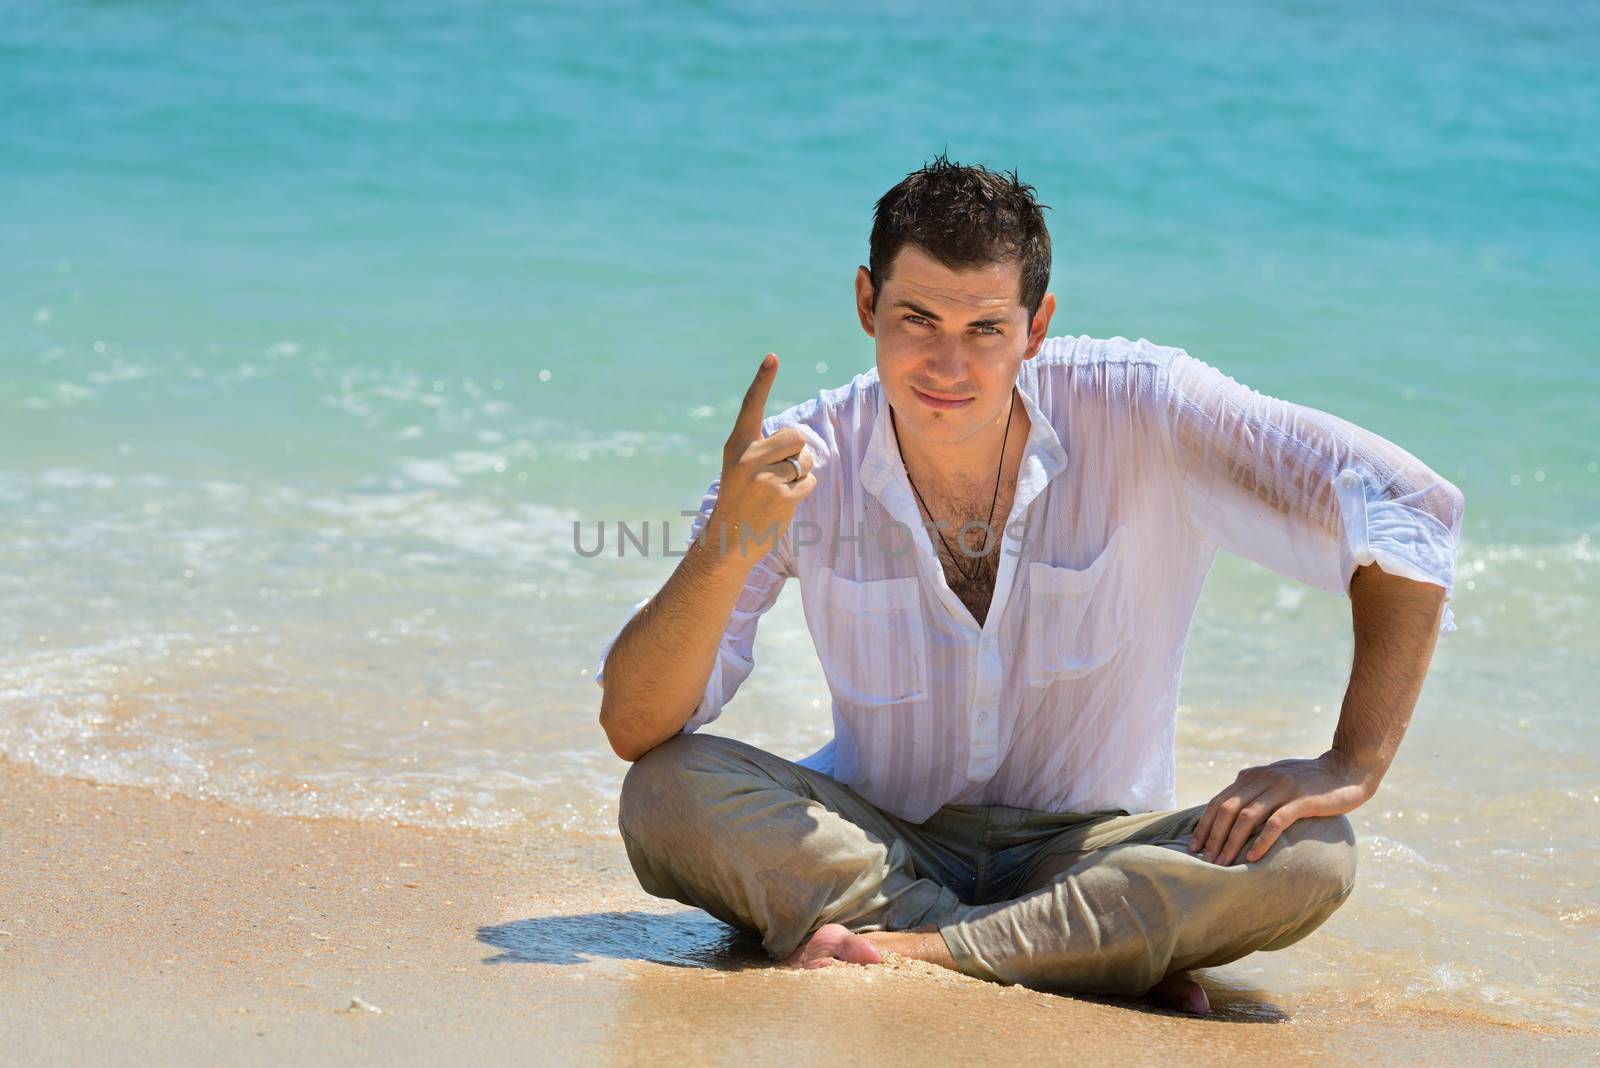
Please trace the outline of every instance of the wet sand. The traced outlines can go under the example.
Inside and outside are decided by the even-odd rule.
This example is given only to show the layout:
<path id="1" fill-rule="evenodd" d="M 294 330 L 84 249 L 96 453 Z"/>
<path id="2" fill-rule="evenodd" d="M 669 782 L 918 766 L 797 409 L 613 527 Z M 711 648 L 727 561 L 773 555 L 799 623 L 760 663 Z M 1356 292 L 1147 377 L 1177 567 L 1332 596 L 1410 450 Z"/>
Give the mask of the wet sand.
<path id="1" fill-rule="evenodd" d="M 1187 1018 L 1131 1000 L 1060 995 L 990 984 L 901 958 L 876 967 L 789 972 L 769 968 L 758 944 L 679 904 L 653 899 L 637 888 L 619 842 L 602 836 L 458 832 L 336 820 L 267 816 L 214 803 L 59 778 L 0 762 L 0 1063 L 229 1064 L 431 1062 L 460 1057 L 472 1063 L 689 1063 L 1078 1062 L 1087 1053 L 1130 1063 L 1572 1063 L 1594 1059 L 1600 1035 L 1570 1028 L 1508 1025 L 1453 1011 L 1424 1012 L 1357 991 L 1291 996 L 1239 984 L 1222 968 L 1199 973 L 1215 1008 L 1208 1019 Z"/>

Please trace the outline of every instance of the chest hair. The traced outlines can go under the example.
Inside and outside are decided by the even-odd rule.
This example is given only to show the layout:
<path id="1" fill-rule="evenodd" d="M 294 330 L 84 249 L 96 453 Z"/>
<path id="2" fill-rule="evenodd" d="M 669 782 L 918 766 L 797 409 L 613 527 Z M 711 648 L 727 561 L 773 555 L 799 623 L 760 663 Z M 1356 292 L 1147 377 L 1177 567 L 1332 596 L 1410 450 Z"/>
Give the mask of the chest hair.
<path id="1" fill-rule="evenodd" d="M 929 535 L 950 587 L 981 627 L 992 602 L 1002 548 L 1004 526 L 1013 500 L 1015 487 L 1002 486 L 997 499 L 991 484 L 987 487 L 963 487 L 953 496 L 942 501 L 930 498 L 927 503 L 936 510 L 934 514 L 945 523 L 942 540 L 930 526 Z M 984 528 L 992 500 L 994 517 L 987 533 Z M 962 525 L 972 523 L 963 539 L 959 533 Z"/>

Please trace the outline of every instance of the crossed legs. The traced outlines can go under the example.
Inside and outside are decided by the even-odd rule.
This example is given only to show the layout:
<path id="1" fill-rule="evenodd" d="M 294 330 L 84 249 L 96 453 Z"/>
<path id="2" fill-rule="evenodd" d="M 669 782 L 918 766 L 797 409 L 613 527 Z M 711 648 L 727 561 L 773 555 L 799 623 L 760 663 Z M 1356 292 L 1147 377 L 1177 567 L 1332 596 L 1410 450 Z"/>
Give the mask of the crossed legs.
<path id="1" fill-rule="evenodd" d="M 1222 867 L 1189 853 L 1186 844 L 1204 806 L 1166 812 L 1056 816 L 1013 809 L 948 806 L 922 824 L 910 824 L 880 810 L 837 781 L 741 742 L 693 733 L 672 738 L 633 764 L 624 781 L 618 819 L 630 860 L 646 892 L 699 907 L 731 925 L 758 934 L 774 959 L 789 960 L 814 940 L 836 946 L 840 959 L 868 962 L 877 955 L 849 936 L 880 933 L 865 942 L 934 960 L 983 979 L 1065 991 L 1144 995 L 1187 969 L 1224 964 L 1256 950 L 1280 949 L 1308 935 L 1341 905 L 1354 887 L 1354 834 L 1345 816 L 1304 819 L 1290 826 L 1261 860 Z M 1015 843 L 1027 859 L 1001 900 L 975 904 L 974 847 Z"/>

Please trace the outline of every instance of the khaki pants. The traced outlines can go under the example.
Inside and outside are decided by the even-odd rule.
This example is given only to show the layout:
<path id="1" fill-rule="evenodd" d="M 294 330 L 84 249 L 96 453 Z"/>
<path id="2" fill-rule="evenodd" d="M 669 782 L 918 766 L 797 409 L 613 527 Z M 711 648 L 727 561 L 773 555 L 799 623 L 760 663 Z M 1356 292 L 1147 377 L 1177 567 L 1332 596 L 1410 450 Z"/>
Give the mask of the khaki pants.
<path id="1" fill-rule="evenodd" d="M 1064 991 L 1141 995 L 1173 971 L 1228 963 L 1253 951 L 1285 948 L 1314 930 L 1343 903 L 1353 889 L 1356 846 L 1346 816 L 1301 819 L 1289 827 L 1258 862 L 1220 866 L 1188 852 L 1187 842 L 1205 807 L 1159 812 L 1050 813 L 1000 806 L 948 805 L 919 825 L 885 813 L 836 780 L 735 740 L 698 733 L 671 737 L 631 766 L 623 783 L 618 822 L 630 861 L 646 892 L 696 906 L 733 926 L 758 935 L 775 960 L 789 956 L 824 923 L 839 923 L 856 932 L 938 929 L 961 972 L 984 979 Z"/>

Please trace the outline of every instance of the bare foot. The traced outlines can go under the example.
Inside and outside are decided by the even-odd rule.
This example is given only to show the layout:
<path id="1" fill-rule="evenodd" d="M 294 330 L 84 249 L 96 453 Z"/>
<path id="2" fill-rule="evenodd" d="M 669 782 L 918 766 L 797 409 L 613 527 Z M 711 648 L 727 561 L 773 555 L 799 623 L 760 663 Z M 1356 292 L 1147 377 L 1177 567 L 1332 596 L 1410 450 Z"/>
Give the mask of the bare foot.
<path id="1" fill-rule="evenodd" d="M 1167 976 L 1147 992 L 1145 997 L 1165 1007 L 1181 1012 L 1197 1015 L 1209 1014 L 1210 1008 L 1208 998 L 1203 988 L 1193 978 L 1190 972 L 1180 971 Z"/>
<path id="2" fill-rule="evenodd" d="M 819 929 L 792 955 L 780 964 L 785 967 L 811 969 L 826 967 L 838 961 L 865 965 L 881 963 L 881 954 L 865 937 L 851 932 L 841 924 L 828 924 Z"/>

